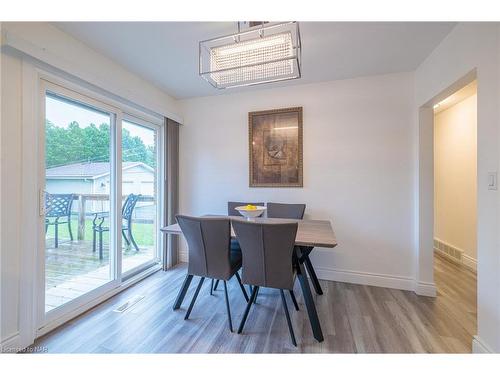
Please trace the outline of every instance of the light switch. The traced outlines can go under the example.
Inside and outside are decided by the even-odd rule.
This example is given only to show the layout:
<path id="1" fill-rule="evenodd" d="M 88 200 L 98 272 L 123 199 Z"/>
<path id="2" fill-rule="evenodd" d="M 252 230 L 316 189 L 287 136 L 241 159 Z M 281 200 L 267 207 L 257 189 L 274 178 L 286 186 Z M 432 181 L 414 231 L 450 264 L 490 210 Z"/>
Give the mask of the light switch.
<path id="1" fill-rule="evenodd" d="M 497 190 L 497 172 L 489 172 L 488 175 L 488 189 L 491 190 Z"/>

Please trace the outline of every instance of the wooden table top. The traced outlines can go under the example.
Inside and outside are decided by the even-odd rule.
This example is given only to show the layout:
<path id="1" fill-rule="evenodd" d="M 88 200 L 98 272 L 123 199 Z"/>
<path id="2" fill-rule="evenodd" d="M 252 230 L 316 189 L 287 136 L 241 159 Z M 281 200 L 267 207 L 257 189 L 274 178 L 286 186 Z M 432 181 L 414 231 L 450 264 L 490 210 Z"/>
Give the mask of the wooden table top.
<path id="1" fill-rule="evenodd" d="M 279 223 L 296 222 L 298 223 L 298 227 L 295 244 L 301 246 L 333 248 L 338 244 L 330 221 L 326 220 L 300 220 L 288 219 L 266 218 L 256 218 L 252 220 L 259 223 Z M 173 224 L 166 227 L 161 228 L 161 231 L 170 234 L 181 234 L 182 232 L 178 224 Z M 236 220 L 245 221 L 246 219 L 239 216 L 221 216 L 209 215 L 213 217 L 229 218 L 232 220 Z M 233 229 L 231 229 L 231 236 L 236 237 Z"/>

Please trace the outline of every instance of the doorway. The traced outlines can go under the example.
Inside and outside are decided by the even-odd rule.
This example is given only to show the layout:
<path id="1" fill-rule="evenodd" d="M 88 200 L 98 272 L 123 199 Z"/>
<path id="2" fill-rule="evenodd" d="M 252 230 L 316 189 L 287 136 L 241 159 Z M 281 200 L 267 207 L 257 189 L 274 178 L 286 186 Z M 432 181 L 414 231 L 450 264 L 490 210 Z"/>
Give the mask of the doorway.
<path id="1" fill-rule="evenodd" d="M 433 233 L 434 263 L 434 278 L 438 295 L 436 303 L 444 308 L 458 330 L 469 336 L 469 343 L 477 333 L 477 81 L 475 80 L 433 105 L 434 121 L 434 227 Z M 459 351 L 470 348 L 455 348 Z"/>

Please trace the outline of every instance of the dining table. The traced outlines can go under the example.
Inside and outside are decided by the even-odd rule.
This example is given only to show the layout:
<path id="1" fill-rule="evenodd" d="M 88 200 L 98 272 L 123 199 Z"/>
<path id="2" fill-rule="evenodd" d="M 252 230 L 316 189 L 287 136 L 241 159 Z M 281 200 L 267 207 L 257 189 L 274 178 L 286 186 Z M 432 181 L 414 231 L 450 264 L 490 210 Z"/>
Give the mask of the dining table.
<path id="1" fill-rule="evenodd" d="M 254 222 L 270 224 L 277 223 L 287 223 L 294 222 L 298 223 L 293 256 L 294 263 L 296 267 L 297 278 L 299 282 L 310 322 L 313 335 L 317 341 L 321 342 L 324 340 L 321 326 L 306 272 L 306 268 L 316 293 L 320 295 L 323 293 L 314 268 L 309 258 L 309 255 L 313 249 L 318 247 L 325 248 L 333 248 L 338 245 L 330 220 L 287 219 L 260 217 L 249 219 Z M 192 279 L 192 275 L 188 275 L 185 280 L 177 297 L 173 307 L 174 310 L 179 309 L 188 290 Z M 182 231 L 179 225 L 175 223 L 162 228 L 160 230 L 168 235 L 181 235 Z M 207 215 L 205 216 L 227 218 L 233 220 L 247 221 L 246 218 L 239 216 L 215 215 Z M 231 238 L 237 238 L 233 228 L 231 228 Z"/>

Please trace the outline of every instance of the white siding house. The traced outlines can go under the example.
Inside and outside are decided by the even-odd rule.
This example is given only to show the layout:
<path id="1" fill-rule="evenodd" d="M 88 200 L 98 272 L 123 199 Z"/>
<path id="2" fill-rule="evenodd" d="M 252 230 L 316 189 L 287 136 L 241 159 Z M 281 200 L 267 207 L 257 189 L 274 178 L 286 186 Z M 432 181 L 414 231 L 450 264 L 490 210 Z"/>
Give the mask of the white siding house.
<path id="1" fill-rule="evenodd" d="M 77 195 L 86 194 L 109 194 L 110 188 L 110 167 L 109 162 L 100 162 L 94 163 L 78 163 L 65 165 L 46 169 L 46 192 L 53 194 L 67 194 L 72 193 Z M 155 176 L 153 168 L 141 162 L 124 162 L 122 165 L 122 194 L 124 197 L 132 193 L 147 196 L 154 196 Z M 109 210 L 109 202 L 106 200 L 102 201 L 89 201 L 87 207 L 87 211 L 105 211 Z M 74 203 L 73 210 L 77 210 L 77 205 Z"/>

